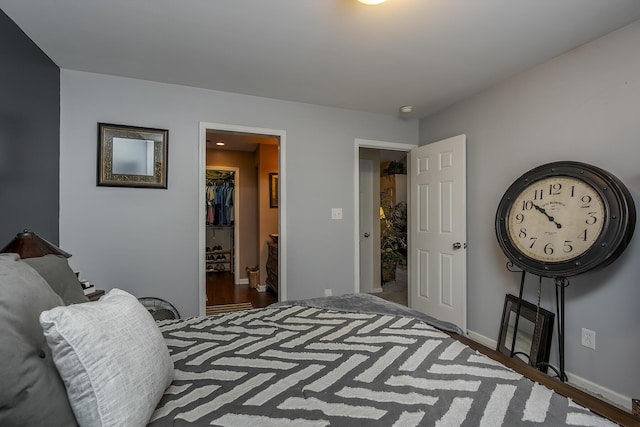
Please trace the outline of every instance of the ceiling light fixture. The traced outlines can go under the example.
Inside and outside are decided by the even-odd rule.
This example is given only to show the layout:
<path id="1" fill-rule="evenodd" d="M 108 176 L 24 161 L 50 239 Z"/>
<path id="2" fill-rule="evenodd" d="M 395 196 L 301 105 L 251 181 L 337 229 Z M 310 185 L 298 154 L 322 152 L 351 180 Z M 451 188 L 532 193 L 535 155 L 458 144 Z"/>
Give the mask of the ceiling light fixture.
<path id="1" fill-rule="evenodd" d="M 368 5 L 377 5 L 385 2 L 387 0 L 357 0 L 361 3 Z"/>
<path id="2" fill-rule="evenodd" d="M 399 111 L 402 113 L 407 114 L 412 112 L 413 110 L 413 106 L 409 105 L 406 105 L 401 107 L 400 106 Z"/>
<path id="3" fill-rule="evenodd" d="M 215 145 L 220 146 L 224 146 L 225 144 L 223 141 L 219 141 L 215 143 Z"/>

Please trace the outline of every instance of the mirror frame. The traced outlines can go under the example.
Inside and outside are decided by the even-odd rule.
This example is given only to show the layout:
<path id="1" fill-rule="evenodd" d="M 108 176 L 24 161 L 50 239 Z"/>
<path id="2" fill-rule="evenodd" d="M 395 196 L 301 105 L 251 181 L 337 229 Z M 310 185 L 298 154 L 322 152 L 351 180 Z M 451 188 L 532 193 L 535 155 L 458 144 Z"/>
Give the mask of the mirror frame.
<path id="1" fill-rule="evenodd" d="M 555 314 L 541 307 L 539 309 L 538 322 L 536 325 L 536 314 L 537 306 L 527 301 L 522 300 L 517 334 L 521 331 L 522 319 L 525 319 L 534 324 L 534 330 L 530 345 L 527 353 L 520 352 L 515 349 L 513 355 L 511 350 L 508 346 L 512 346 L 512 336 L 508 336 L 509 326 L 509 321 L 512 313 L 516 317 L 519 298 L 511 294 L 506 294 L 505 299 L 497 349 L 500 352 L 510 357 L 522 355 L 527 359 L 525 362 L 534 367 L 546 373 L 548 366 L 553 333 L 553 327 Z"/>
<path id="2" fill-rule="evenodd" d="M 105 123 L 98 123 L 97 178 L 97 186 L 153 188 L 167 189 L 168 155 L 168 130 L 164 129 L 148 128 Z M 128 139 L 154 142 L 153 154 L 154 158 L 153 175 L 122 174 L 114 173 L 113 162 L 113 138 L 124 138 Z"/>

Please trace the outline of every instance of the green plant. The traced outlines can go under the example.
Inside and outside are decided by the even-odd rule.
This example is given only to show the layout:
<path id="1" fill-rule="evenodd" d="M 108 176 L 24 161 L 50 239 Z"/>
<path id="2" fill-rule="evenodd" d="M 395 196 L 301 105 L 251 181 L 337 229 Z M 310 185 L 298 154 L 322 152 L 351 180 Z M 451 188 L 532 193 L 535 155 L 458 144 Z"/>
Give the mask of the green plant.
<path id="1" fill-rule="evenodd" d="M 383 280 L 388 281 L 393 280 L 395 273 L 395 268 L 399 265 L 406 265 L 406 254 L 407 220 L 406 203 L 402 202 L 392 207 L 383 193 L 381 204 L 382 212 L 380 220 L 381 222 L 381 245 L 380 249 L 381 259 L 381 265 L 383 273 Z"/>
<path id="2" fill-rule="evenodd" d="M 406 257 L 400 252 L 398 247 L 394 246 L 395 247 L 388 247 L 381 250 L 381 260 L 382 264 L 386 267 L 391 267 L 395 268 L 398 265 L 406 265 Z"/>
<path id="3" fill-rule="evenodd" d="M 406 169 L 406 165 L 404 163 L 395 161 L 391 161 L 387 167 L 383 170 L 383 175 L 388 175 L 401 174 L 403 175 L 407 173 Z"/>

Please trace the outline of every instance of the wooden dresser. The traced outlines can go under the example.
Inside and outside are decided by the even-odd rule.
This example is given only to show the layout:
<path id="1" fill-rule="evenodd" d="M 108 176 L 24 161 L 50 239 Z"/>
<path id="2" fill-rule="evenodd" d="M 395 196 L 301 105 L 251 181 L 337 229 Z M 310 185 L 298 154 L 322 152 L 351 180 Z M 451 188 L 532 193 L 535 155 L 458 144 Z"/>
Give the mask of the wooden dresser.
<path id="1" fill-rule="evenodd" d="M 267 274 L 266 283 L 269 289 L 277 295 L 279 290 L 278 283 L 278 244 L 270 241 L 268 243 L 268 256 L 266 264 L 266 270 Z"/>

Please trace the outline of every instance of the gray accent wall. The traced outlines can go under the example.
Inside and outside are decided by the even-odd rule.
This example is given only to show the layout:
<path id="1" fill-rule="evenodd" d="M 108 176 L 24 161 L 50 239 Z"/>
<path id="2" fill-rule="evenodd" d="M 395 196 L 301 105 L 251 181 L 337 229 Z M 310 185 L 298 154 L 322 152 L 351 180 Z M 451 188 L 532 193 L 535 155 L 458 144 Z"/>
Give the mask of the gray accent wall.
<path id="1" fill-rule="evenodd" d="M 286 217 L 288 300 L 324 296 L 324 289 L 331 288 L 334 295 L 353 293 L 355 277 L 354 244 L 355 138 L 418 144 L 418 121 L 384 115 L 262 98 L 62 69 L 61 76 L 60 240 L 65 249 L 75 254 L 70 261 L 83 277 L 102 289 L 118 287 L 137 295 L 163 298 L 174 304 L 183 316 L 198 314 L 198 232 L 198 215 L 204 207 L 198 205 L 199 122 L 205 122 L 285 131 L 286 211 L 280 210 Z M 97 122 L 169 129 L 168 190 L 96 187 Z M 331 220 L 332 207 L 343 207 L 343 220 Z"/>
<path id="2" fill-rule="evenodd" d="M 59 233 L 59 159 L 60 69 L 22 31 L 4 12 L 0 10 L 0 106 L 0 204 L 2 212 L 0 219 L 0 249 L 25 228 L 31 230 L 53 243 L 58 243 Z"/>
<path id="3" fill-rule="evenodd" d="M 420 143 L 425 144 L 463 133 L 467 135 L 468 283 L 468 329 L 478 334 L 497 341 L 505 293 L 518 293 L 520 275 L 506 271 L 506 259 L 495 238 L 494 218 L 499 201 L 510 184 L 524 172 L 543 163 L 564 160 L 575 160 L 596 165 L 619 177 L 630 190 L 639 210 L 640 175 L 640 20 L 626 27 L 536 67 L 420 122 Z M 640 394 L 640 371 L 637 366 L 640 349 L 640 232 L 638 226 L 630 245 L 618 260 L 604 269 L 573 278 L 566 292 L 566 371 L 628 397 L 638 398 Z M 554 311 L 554 285 L 546 279 L 543 284 L 542 305 Z M 596 331 L 596 351 L 580 345 L 581 327 Z M 526 299 L 536 303 L 537 280 L 531 279 L 526 286 Z M 557 348 L 554 344 L 551 360 L 557 361 Z"/>

